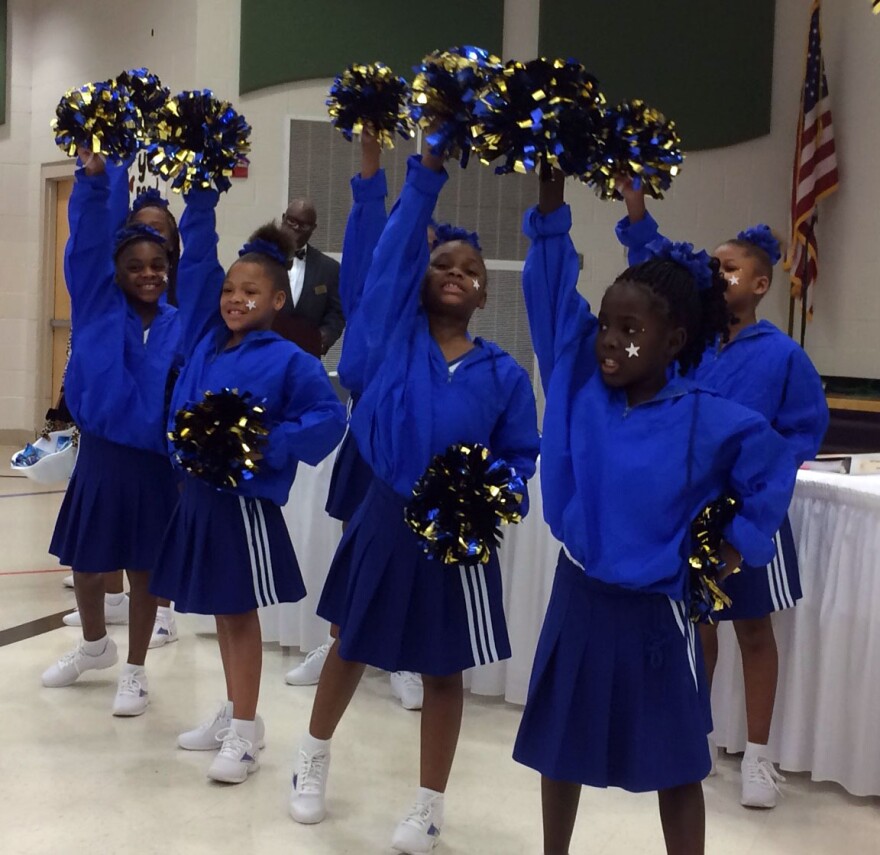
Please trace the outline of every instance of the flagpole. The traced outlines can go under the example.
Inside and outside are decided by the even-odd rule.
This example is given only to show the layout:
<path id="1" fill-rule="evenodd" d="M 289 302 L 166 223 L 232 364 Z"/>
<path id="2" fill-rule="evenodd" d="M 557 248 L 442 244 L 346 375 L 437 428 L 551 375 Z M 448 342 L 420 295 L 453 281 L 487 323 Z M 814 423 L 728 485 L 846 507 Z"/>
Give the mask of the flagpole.
<path id="1" fill-rule="evenodd" d="M 800 336 L 800 344 L 802 348 L 805 346 L 805 338 L 807 325 L 808 307 L 808 293 L 813 284 L 805 280 L 802 287 L 801 300 L 801 313 Z"/>
<path id="2" fill-rule="evenodd" d="M 794 324 L 795 302 L 795 298 L 790 293 L 789 300 L 789 309 L 787 331 L 789 337 L 794 338 Z"/>

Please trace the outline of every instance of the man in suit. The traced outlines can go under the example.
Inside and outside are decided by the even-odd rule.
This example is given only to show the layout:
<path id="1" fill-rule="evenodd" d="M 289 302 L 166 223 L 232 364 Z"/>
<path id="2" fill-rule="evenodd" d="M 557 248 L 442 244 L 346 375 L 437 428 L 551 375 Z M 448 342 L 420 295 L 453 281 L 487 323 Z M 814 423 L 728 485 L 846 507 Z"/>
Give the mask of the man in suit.
<path id="1" fill-rule="evenodd" d="M 339 293 L 339 263 L 310 245 L 309 241 L 317 226 L 317 217 L 314 205 L 307 199 L 298 198 L 291 201 L 282 218 L 282 227 L 290 233 L 296 245 L 289 272 L 289 284 L 285 306 L 278 315 L 276 330 L 308 351 L 318 355 L 324 355 L 342 334 L 345 324 Z"/>

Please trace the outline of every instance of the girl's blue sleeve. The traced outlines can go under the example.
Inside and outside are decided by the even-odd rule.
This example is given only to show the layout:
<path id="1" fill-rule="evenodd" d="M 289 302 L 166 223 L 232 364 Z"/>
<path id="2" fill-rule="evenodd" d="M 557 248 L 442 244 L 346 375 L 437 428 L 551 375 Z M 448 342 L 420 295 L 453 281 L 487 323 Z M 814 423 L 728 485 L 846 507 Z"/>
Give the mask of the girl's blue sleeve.
<path id="1" fill-rule="evenodd" d="M 517 473 L 527 480 L 535 474 L 537 459 L 540 447 L 540 440 L 537 428 L 537 414 L 535 398 L 529 378 L 524 370 L 520 370 L 503 416 L 496 425 L 490 440 L 490 450 L 496 458 L 500 458 L 516 469 Z M 526 515 L 528 511 L 528 492 L 523 498 L 522 515 Z"/>
<path id="2" fill-rule="evenodd" d="M 794 489 L 797 468 L 786 443 L 762 416 L 749 412 L 730 441 L 738 450 L 730 476 L 730 488 L 743 503 L 737 515 L 724 532 L 725 539 L 741 553 L 745 562 L 753 566 L 764 566 L 772 560 L 776 550 L 774 539 L 786 516 Z"/>
<path id="3" fill-rule="evenodd" d="M 108 160 L 105 167 L 109 180 L 110 195 L 109 200 L 109 210 L 110 222 L 114 230 L 118 229 L 123 227 L 128 217 L 130 200 L 129 195 L 129 168 L 134 159 L 133 157 L 122 163 L 118 164 Z"/>
<path id="4" fill-rule="evenodd" d="M 570 206 L 564 205 L 549 214 L 541 214 L 536 206 L 525 213 L 523 231 L 531 242 L 523 270 L 523 289 L 532 339 L 545 392 L 549 387 L 551 375 L 558 360 L 569 346 L 595 331 L 596 321 L 585 298 L 579 294 L 576 287 L 579 274 L 579 258 L 569 235 L 572 223 Z"/>
<path id="5" fill-rule="evenodd" d="M 115 283 L 115 274 L 112 250 L 114 229 L 108 213 L 109 183 L 106 173 L 90 176 L 78 168 L 68 208 L 70 235 L 65 250 L 64 266 L 66 282 L 71 297 L 72 329 L 96 319 L 113 323 L 112 315 L 124 316 L 126 311 L 125 297 Z"/>
<path id="6" fill-rule="evenodd" d="M 420 285 L 428 266 L 429 254 L 427 231 L 440 192 L 448 177 L 445 170 L 437 172 L 422 165 L 420 155 L 409 157 L 405 183 L 374 251 L 358 313 L 357 321 L 365 332 L 366 352 L 361 375 L 357 380 L 362 388 L 375 375 L 385 356 L 394 331 L 413 324 L 420 306 Z"/>
<path id="7" fill-rule="evenodd" d="M 387 221 L 387 216 L 385 200 L 387 196 L 387 184 L 385 172 L 380 169 L 373 177 L 365 179 L 356 174 L 351 180 L 353 203 L 346 225 L 339 279 L 339 292 L 346 321 L 353 317 L 361 298 L 373 255 Z"/>
<path id="8" fill-rule="evenodd" d="M 826 433 L 829 421 L 829 412 L 821 379 L 809 358 L 801 348 L 797 347 L 791 352 L 781 406 L 772 425 L 785 438 L 797 466 L 816 456 Z"/>
<path id="9" fill-rule="evenodd" d="M 651 260 L 652 256 L 646 247 L 653 241 L 661 237 L 657 223 L 648 211 L 640 221 L 632 224 L 627 216 L 622 218 L 616 226 L 615 230 L 618 240 L 627 249 L 628 265 L 633 266 Z"/>
<path id="10" fill-rule="evenodd" d="M 316 465 L 333 451 L 341 440 L 345 430 L 346 419 L 345 408 L 339 400 L 320 361 L 304 352 L 299 352 L 290 360 L 285 380 L 285 407 L 281 423 L 270 431 L 264 461 L 273 469 L 284 470 L 294 462 L 302 461 L 310 465 Z"/>
<path id="11" fill-rule="evenodd" d="M 215 190 L 194 189 L 185 196 L 186 207 L 180 222 L 180 234 L 184 249 L 178 270 L 178 317 L 181 327 L 181 349 L 183 354 L 188 356 L 206 333 L 222 322 L 219 310 L 220 299 L 225 273 L 218 259 L 218 238 L 216 230 L 216 211 L 219 195 Z"/>

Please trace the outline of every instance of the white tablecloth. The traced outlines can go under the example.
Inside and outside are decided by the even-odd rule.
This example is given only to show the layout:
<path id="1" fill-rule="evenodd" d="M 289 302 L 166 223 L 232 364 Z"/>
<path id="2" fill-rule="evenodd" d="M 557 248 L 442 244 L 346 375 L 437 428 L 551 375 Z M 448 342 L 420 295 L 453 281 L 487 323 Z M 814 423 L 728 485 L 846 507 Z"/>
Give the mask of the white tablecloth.
<path id="1" fill-rule="evenodd" d="M 838 782 L 854 795 L 880 795 L 880 750 L 877 736 L 880 718 L 880 476 L 850 476 L 801 471 L 791 509 L 791 520 L 799 557 L 804 597 L 796 608 L 774 615 L 774 627 L 779 649 L 780 675 L 768 752 L 785 770 L 809 772 L 814 780 Z M 713 689 L 713 713 L 717 743 L 734 752 L 745 750 L 746 736 L 741 661 L 731 626 L 725 625 L 720 628 L 719 658 Z"/>
<path id="2" fill-rule="evenodd" d="M 880 712 L 880 476 L 843 476 L 801 471 L 790 515 L 800 558 L 804 598 L 797 608 L 774 616 L 780 654 L 780 678 L 769 752 L 786 770 L 811 771 L 814 779 L 836 781 L 856 795 L 880 795 L 880 750 L 876 749 Z M 469 675 L 471 692 L 500 696 L 519 705 L 525 701 L 532 658 L 549 596 L 559 547 L 544 524 L 537 477 L 530 484 L 531 512 L 522 524 L 507 528 L 501 555 L 506 611 L 513 653 L 510 661 L 474 669 Z M 323 510 L 332 466 L 332 457 L 316 468 L 301 466 L 290 499 L 284 510 L 309 593 L 301 603 L 264 609 L 262 615 L 265 640 L 307 650 L 326 639 L 327 625 L 314 614 L 325 575 L 342 530 Z M 745 719 L 739 654 L 730 626 L 721 627 L 720 652 L 713 697 L 717 742 L 734 752 L 745 748 Z"/>

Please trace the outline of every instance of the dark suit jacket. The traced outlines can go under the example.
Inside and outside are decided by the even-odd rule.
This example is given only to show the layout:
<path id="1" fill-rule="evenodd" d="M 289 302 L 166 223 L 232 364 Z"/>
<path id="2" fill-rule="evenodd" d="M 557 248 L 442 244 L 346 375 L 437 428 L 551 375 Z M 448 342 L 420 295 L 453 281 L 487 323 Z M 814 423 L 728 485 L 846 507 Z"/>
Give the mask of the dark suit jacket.
<path id="1" fill-rule="evenodd" d="M 286 285 L 287 301 L 282 312 L 297 317 L 319 329 L 323 334 L 325 350 L 338 340 L 344 329 L 345 324 L 339 292 L 339 263 L 313 247 L 308 245 L 305 262 L 305 271 L 302 291 L 297 305 L 293 307 L 289 284 Z"/>

